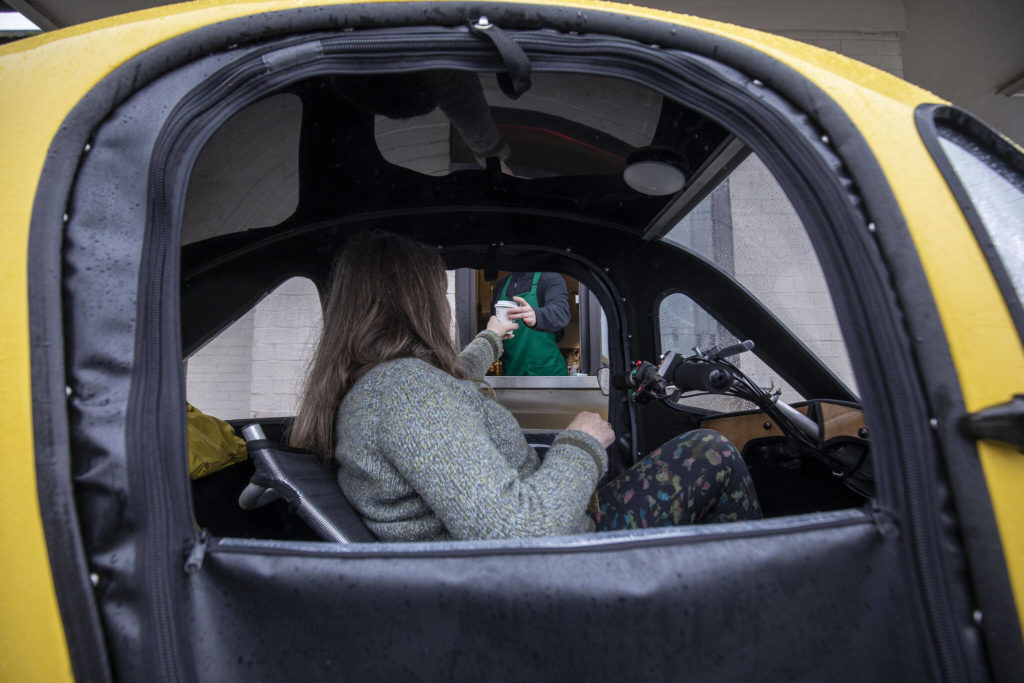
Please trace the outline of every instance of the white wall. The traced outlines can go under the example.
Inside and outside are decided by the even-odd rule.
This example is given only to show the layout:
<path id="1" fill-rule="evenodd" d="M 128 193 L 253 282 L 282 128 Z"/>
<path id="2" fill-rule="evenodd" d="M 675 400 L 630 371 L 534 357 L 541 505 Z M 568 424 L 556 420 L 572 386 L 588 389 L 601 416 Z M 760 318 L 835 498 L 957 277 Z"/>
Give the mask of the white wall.
<path id="1" fill-rule="evenodd" d="M 303 278 L 294 278 L 284 283 L 250 311 L 188 359 L 186 367 L 186 400 L 203 412 L 225 419 L 243 419 L 294 415 L 313 350 L 321 332 L 322 314 L 319 296 L 313 283 Z M 455 335 L 454 308 L 455 304 L 454 271 L 448 271 L 447 299 L 452 309 L 452 334 Z"/>
<path id="2" fill-rule="evenodd" d="M 779 184 L 756 156 L 750 156 L 730 175 L 728 184 L 715 192 L 726 192 L 732 245 L 730 250 L 722 245 L 711 247 L 710 238 L 712 230 L 727 230 L 712 213 L 710 196 L 666 236 L 667 240 L 698 253 L 730 272 L 770 310 L 842 380 L 853 390 L 856 386 L 848 356 L 821 267 L 802 223 Z M 659 314 L 663 348 L 688 353 L 694 324 L 704 332 L 707 325 L 692 318 L 691 305 L 683 295 L 675 295 L 663 301 Z M 744 354 L 735 362 L 760 385 L 782 388 L 784 400 L 793 401 L 802 398 L 753 354 Z M 722 346 L 736 342 L 731 336 L 703 340 L 705 349 L 712 343 Z M 714 402 L 706 407 L 727 408 Z M 740 405 L 730 405 L 728 409 L 745 409 Z M 757 344 L 756 330 L 749 333 Z M 711 327 L 713 334 L 721 331 Z"/>
<path id="3" fill-rule="evenodd" d="M 201 411 L 225 419 L 252 417 L 249 407 L 252 387 L 252 349 L 254 312 L 249 312 L 192 356 L 186 361 L 186 400 Z"/>
<path id="4" fill-rule="evenodd" d="M 856 387 L 848 356 L 821 267 L 802 223 L 778 183 L 757 156 L 751 156 L 738 167 L 730 177 L 729 186 L 732 214 L 735 277 L 757 295 L 770 310 L 841 379 L 852 388 Z M 749 354 L 742 357 L 742 369 L 751 374 L 768 373 L 768 367 Z M 790 393 L 784 399 L 793 400 L 797 397 Z"/>
<path id="5" fill-rule="evenodd" d="M 312 282 L 303 278 L 293 278 L 282 285 L 270 296 L 261 301 L 254 311 L 252 358 L 252 392 L 250 410 L 252 417 L 294 415 L 298 407 L 298 398 L 305 380 L 308 364 L 321 332 L 322 312 L 318 294 Z"/>
<path id="6" fill-rule="evenodd" d="M 188 359 L 186 369 L 186 398 L 195 408 L 223 419 L 239 419 L 295 415 L 299 392 L 312 350 L 320 334 L 321 308 L 315 285 L 303 278 L 294 278 L 284 283 L 249 312 Z"/>

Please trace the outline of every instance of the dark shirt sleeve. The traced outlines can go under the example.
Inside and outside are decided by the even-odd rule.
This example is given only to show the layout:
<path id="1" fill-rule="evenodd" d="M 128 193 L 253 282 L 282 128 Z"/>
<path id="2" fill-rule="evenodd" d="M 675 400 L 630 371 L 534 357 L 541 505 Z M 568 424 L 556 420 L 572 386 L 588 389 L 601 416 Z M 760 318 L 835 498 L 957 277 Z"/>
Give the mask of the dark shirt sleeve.
<path id="1" fill-rule="evenodd" d="M 571 318 L 565 281 L 559 273 L 546 272 L 541 274 L 538 284 L 538 306 L 534 309 L 537 321 L 533 329 L 545 332 L 558 332 L 568 324 Z M 528 273 L 529 278 L 523 277 L 518 273 L 500 278 L 493 289 L 491 304 L 492 311 L 506 281 L 511 279 L 506 299 L 510 299 L 514 296 L 521 296 L 524 291 L 528 291 L 532 282 L 532 273 Z"/>
<path id="2" fill-rule="evenodd" d="M 570 322 L 570 316 L 567 289 L 564 279 L 557 273 L 543 273 L 538 283 L 538 299 L 540 307 L 535 309 L 536 321 L 534 329 L 545 332 L 556 332 L 562 329 Z"/>

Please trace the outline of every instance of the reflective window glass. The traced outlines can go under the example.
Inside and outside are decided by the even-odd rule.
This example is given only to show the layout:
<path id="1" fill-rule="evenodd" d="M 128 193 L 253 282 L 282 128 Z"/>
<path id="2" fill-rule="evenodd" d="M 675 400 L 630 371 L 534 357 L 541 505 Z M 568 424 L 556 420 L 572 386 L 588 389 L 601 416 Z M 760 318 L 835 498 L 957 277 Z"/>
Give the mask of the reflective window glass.
<path id="1" fill-rule="evenodd" d="M 941 147 L 954 169 L 979 217 L 1014 291 L 1006 292 L 1007 296 L 1015 295 L 1018 301 L 1024 300 L 1024 180 L 999 159 L 977 144 L 948 130 L 940 140 Z"/>

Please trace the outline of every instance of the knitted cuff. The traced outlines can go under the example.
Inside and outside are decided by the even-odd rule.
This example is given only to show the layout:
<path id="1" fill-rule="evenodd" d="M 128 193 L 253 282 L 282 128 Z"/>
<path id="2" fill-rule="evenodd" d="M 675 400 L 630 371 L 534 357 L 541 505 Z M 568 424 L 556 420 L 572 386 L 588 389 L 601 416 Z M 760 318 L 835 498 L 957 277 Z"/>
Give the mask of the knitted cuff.
<path id="1" fill-rule="evenodd" d="M 579 430 L 573 430 L 563 431 L 554 441 L 552 447 L 561 444 L 571 445 L 580 448 L 590 455 L 594 460 L 597 467 L 599 477 L 604 474 L 607 468 L 607 453 L 596 438 L 591 435 Z"/>
<path id="2" fill-rule="evenodd" d="M 477 334 L 477 339 L 484 339 L 491 344 L 494 354 L 494 360 L 500 358 L 503 351 L 503 346 L 500 338 L 498 334 L 491 330 L 484 330 Z"/>

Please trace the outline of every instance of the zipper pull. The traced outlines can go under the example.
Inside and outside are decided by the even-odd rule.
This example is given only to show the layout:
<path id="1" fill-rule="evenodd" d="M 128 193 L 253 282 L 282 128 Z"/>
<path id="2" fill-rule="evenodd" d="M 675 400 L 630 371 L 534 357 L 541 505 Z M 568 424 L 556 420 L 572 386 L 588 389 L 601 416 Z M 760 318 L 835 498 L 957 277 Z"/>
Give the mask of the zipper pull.
<path id="1" fill-rule="evenodd" d="M 482 16 L 468 26 L 473 33 L 485 37 L 494 44 L 508 72 L 497 74 L 498 83 L 504 93 L 513 100 L 517 99 L 531 87 L 531 64 L 524 50 L 511 38 L 488 20 L 487 16 Z"/>
<path id="2" fill-rule="evenodd" d="M 875 525 L 878 531 L 885 537 L 899 537 L 900 533 L 898 522 L 896 517 L 889 511 L 877 506 L 873 506 L 871 514 Z"/>
<path id="3" fill-rule="evenodd" d="M 196 542 L 191 549 L 186 560 L 184 568 L 186 574 L 193 574 L 201 569 L 207 548 L 209 535 L 207 529 L 201 529 Z"/>

